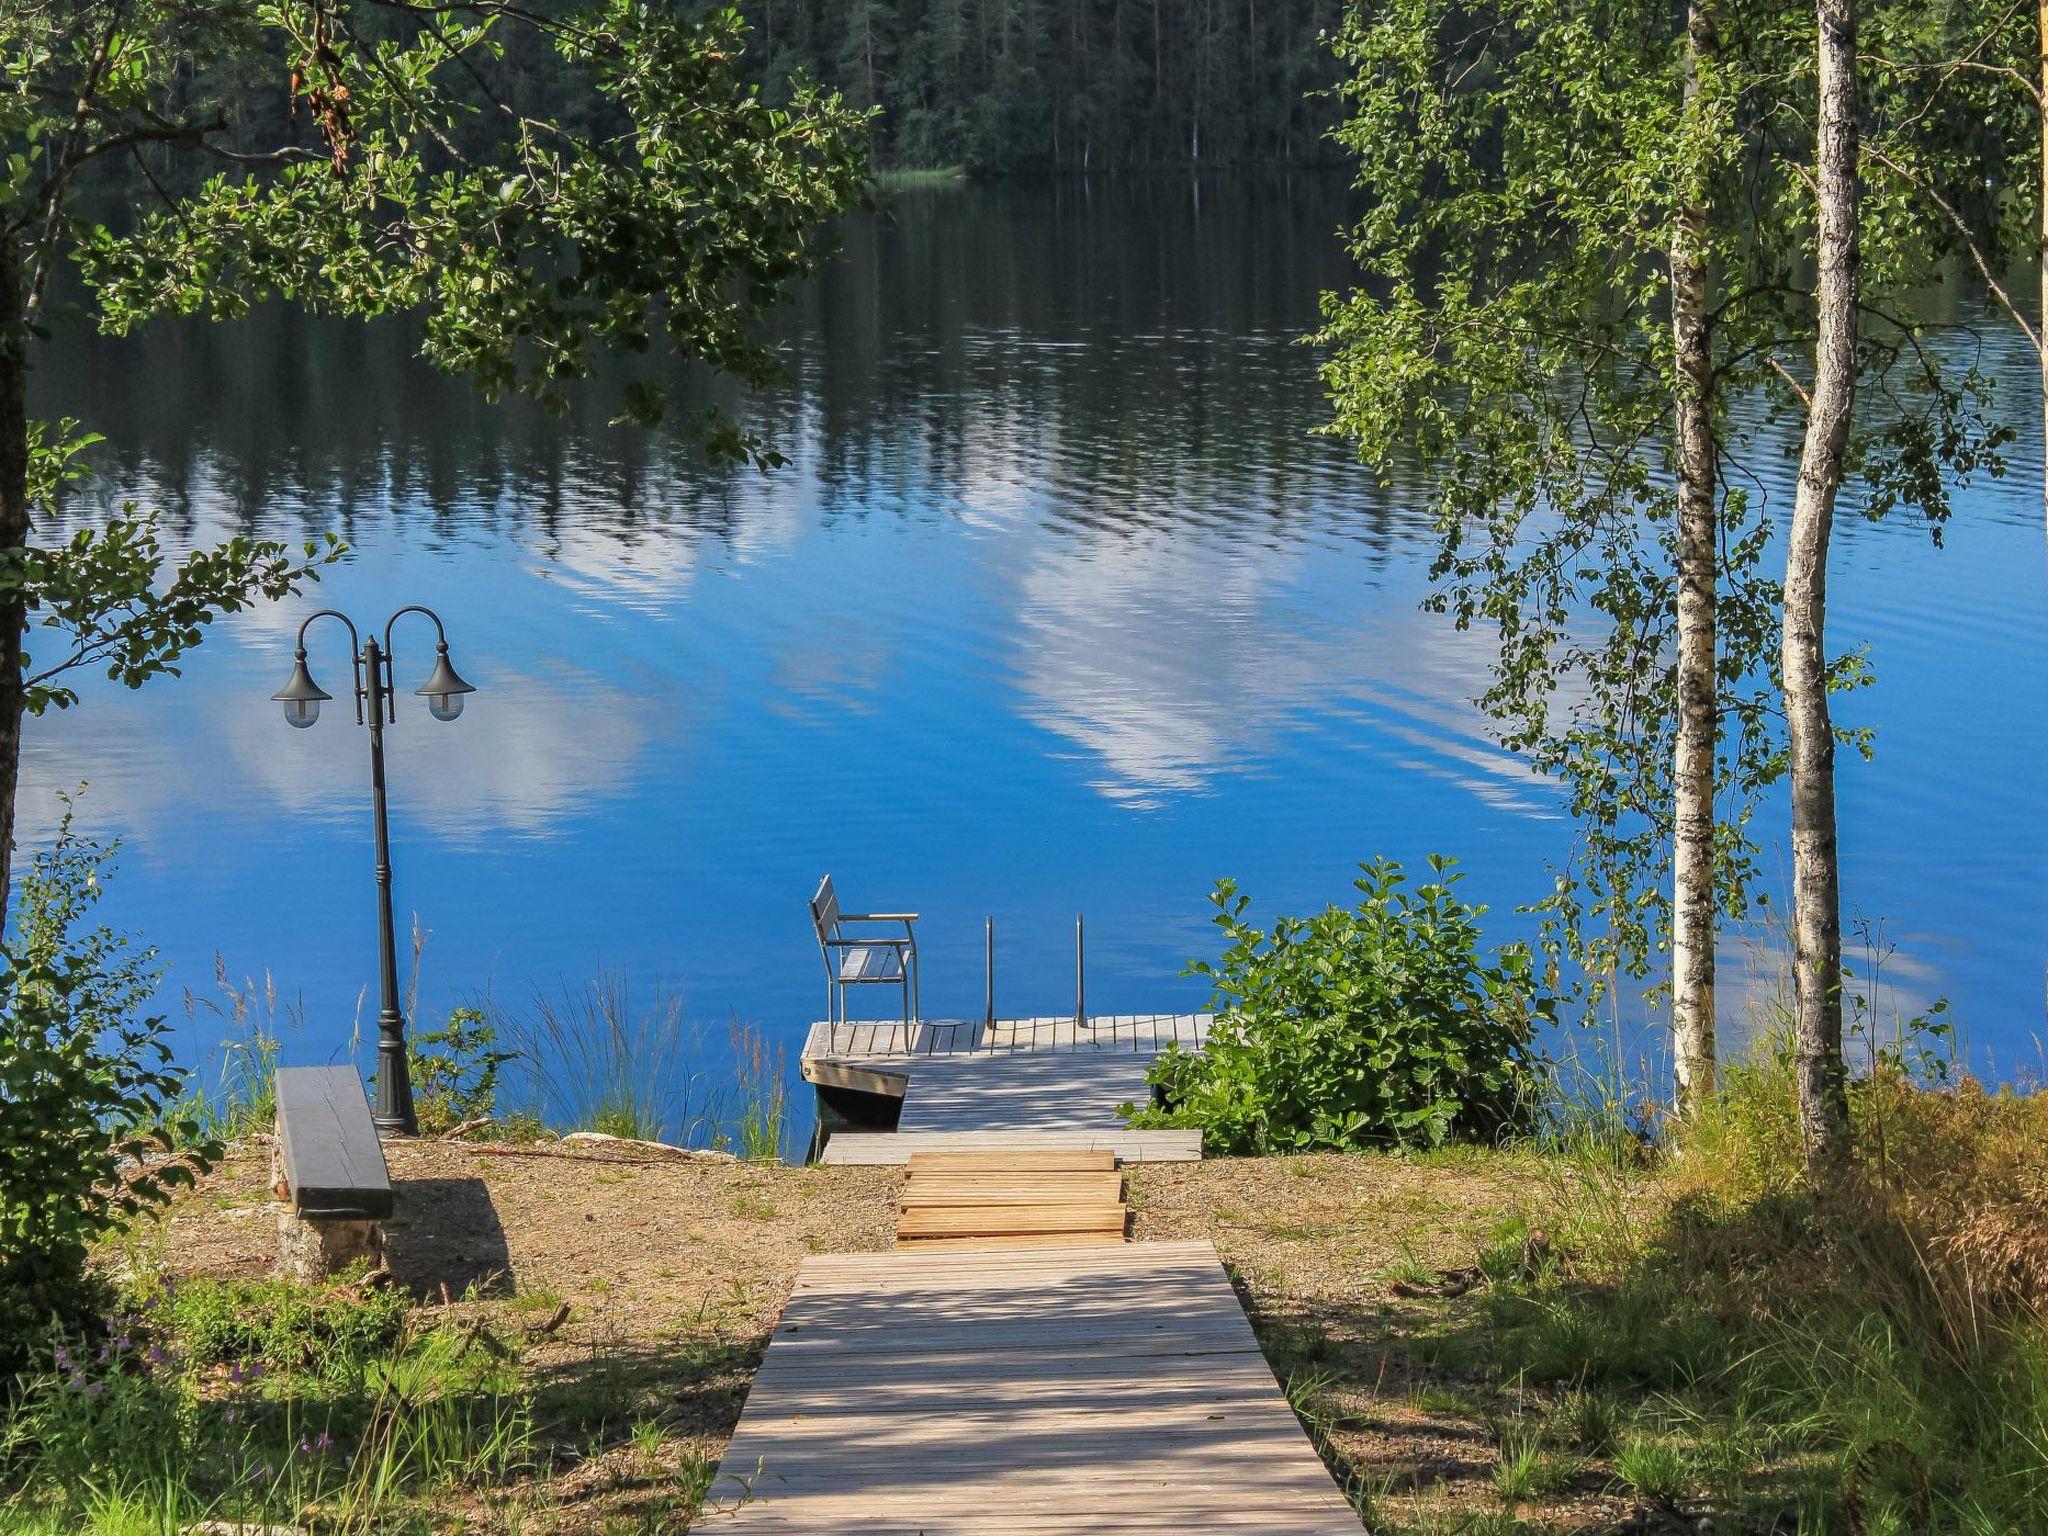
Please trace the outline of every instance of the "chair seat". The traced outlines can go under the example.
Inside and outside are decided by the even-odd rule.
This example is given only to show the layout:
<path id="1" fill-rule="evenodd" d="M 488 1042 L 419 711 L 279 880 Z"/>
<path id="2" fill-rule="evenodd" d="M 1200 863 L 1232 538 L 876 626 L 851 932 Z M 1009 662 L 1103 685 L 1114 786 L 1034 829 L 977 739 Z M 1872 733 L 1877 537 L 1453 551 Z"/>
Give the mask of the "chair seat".
<path id="1" fill-rule="evenodd" d="M 840 951 L 838 978 L 841 983 L 896 982 L 904 981 L 904 958 L 901 950 L 893 946 L 856 946 Z"/>

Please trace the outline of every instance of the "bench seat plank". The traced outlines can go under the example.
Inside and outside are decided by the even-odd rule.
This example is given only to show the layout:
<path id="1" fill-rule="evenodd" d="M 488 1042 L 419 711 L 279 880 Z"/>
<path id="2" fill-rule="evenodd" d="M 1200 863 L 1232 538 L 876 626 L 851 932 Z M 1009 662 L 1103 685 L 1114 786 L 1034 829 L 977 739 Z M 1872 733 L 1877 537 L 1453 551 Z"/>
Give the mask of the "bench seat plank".
<path id="1" fill-rule="evenodd" d="M 281 1068 L 275 1073 L 277 1128 L 282 1164 L 290 1201 L 302 1217 L 335 1219 L 382 1220 L 392 1215 L 394 1200 L 389 1174 L 361 1080 L 353 1066 Z"/>

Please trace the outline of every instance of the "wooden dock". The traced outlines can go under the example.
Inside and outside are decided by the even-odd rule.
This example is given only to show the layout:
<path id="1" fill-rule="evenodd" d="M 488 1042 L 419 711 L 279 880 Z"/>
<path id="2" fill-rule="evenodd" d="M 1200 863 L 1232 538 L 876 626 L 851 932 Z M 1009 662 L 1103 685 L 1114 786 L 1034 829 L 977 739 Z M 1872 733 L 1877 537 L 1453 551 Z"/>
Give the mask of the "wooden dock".
<path id="1" fill-rule="evenodd" d="M 1121 1104 L 1148 1102 L 1147 1071 L 1168 1043 L 1198 1050 L 1207 1038 L 1209 1015 L 1102 1015 L 1079 1023 L 1070 1017 L 980 1021 L 813 1023 L 801 1055 L 801 1072 L 825 1096 L 836 1093 L 861 1101 L 901 1101 L 895 1124 L 886 1130 L 836 1125 L 821 1157 L 828 1163 L 902 1163 L 915 1151 L 1010 1147 L 1112 1151 L 1125 1162 L 1198 1158 L 1200 1137 L 1189 1131 L 1131 1131 L 1119 1111 Z"/>
<path id="2" fill-rule="evenodd" d="M 950 1245 L 806 1260 L 698 1522 L 755 1536 L 1182 1536 L 1195 1531 L 1245 1536 L 1357 1536 L 1362 1526 L 1326 1472 L 1267 1366 L 1213 1247 L 1206 1242 L 1008 1247 L 965 1252 Z"/>

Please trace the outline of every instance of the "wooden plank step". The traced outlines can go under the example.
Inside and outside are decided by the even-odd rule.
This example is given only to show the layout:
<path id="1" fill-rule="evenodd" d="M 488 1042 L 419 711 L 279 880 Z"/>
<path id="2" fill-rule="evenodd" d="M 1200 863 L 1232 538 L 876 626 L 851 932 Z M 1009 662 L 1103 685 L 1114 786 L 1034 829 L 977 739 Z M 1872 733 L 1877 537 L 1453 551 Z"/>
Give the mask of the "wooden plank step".
<path id="1" fill-rule="evenodd" d="M 1127 1223 L 1128 1207 L 1120 1204 L 947 1207 L 917 1208 L 904 1212 L 898 1230 L 898 1240 L 933 1235 L 997 1236 L 1036 1233 L 1107 1232 L 1122 1235 Z"/>
<path id="2" fill-rule="evenodd" d="M 920 1253 L 946 1251 L 973 1252 L 1003 1249 L 1022 1249 L 1069 1246 L 1125 1246 L 1122 1232 L 1075 1232 L 1071 1233 L 1032 1233 L 989 1236 L 916 1236 L 900 1239 L 912 1251 Z"/>
<path id="3" fill-rule="evenodd" d="M 1084 1151 L 1110 1154 L 1122 1163 L 1168 1161 L 1192 1162 L 1201 1160 L 1201 1131 L 1172 1129 L 1033 1130 L 990 1129 L 971 1131 L 836 1132 L 830 1137 L 819 1161 L 836 1166 L 885 1166 L 906 1164 L 911 1156 L 926 1152 Z"/>
<path id="4" fill-rule="evenodd" d="M 1114 1170 L 1118 1162 L 1113 1150 L 1015 1148 L 1011 1149 L 941 1151 L 912 1151 L 908 1157 L 907 1166 L 911 1173 L 985 1171 L 1013 1172 L 1020 1170 L 1071 1172 Z"/>
<path id="5" fill-rule="evenodd" d="M 1122 1199 L 1123 1176 L 1116 1172 L 1069 1174 L 1065 1173 L 1010 1176 L 916 1175 L 908 1181 L 899 1199 L 903 1209 L 930 1206 L 1116 1203 Z"/>

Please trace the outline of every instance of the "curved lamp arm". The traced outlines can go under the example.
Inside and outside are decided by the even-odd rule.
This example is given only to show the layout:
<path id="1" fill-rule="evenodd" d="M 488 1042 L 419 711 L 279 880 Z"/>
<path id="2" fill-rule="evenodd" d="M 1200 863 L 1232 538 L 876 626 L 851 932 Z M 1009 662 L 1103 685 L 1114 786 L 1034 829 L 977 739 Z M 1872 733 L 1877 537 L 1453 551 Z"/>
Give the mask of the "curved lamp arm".
<path id="1" fill-rule="evenodd" d="M 455 672 L 449 657 L 449 648 L 443 623 L 438 614 L 423 605 L 414 604 L 398 609 L 387 622 L 385 633 L 385 667 L 392 669 L 392 631 L 398 618 L 414 613 L 424 616 L 434 624 L 437 637 L 435 666 L 427 681 L 413 691 L 424 697 L 436 719 L 451 721 L 460 716 L 464 696 L 476 690 Z M 391 717 L 395 722 L 395 687 L 388 694 Z M 386 673 L 395 683 L 395 670 Z"/>
<path id="2" fill-rule="evenodd" d="M 306 634 L 313 622 L 322 618 L 334 618 L 343 623 L 351 636 L 351 657 L 354 679 L 354 695 L 357 724 L 363 724 L 366 692 L 364 684 L 362 642 L 356 627 L 345 614 L 333 609 L 322 609 L 312 613 L 301 623 L 296 638 L 295 660 L 302 664 L 307 660 Z"/>
<path id="3" fill-rule="evenodd" d="M 391 654 L 392 631 L 397 619 L 410 613 L 422 614 L 432 621 L 437 631 L 437 642 L 442 649 L 446 648 L 445 628 L 438 614 L 424 605 L 412 604 L 397 609 L 387 622 L 384 635 L 384 645 L 387 656 Z"/>

